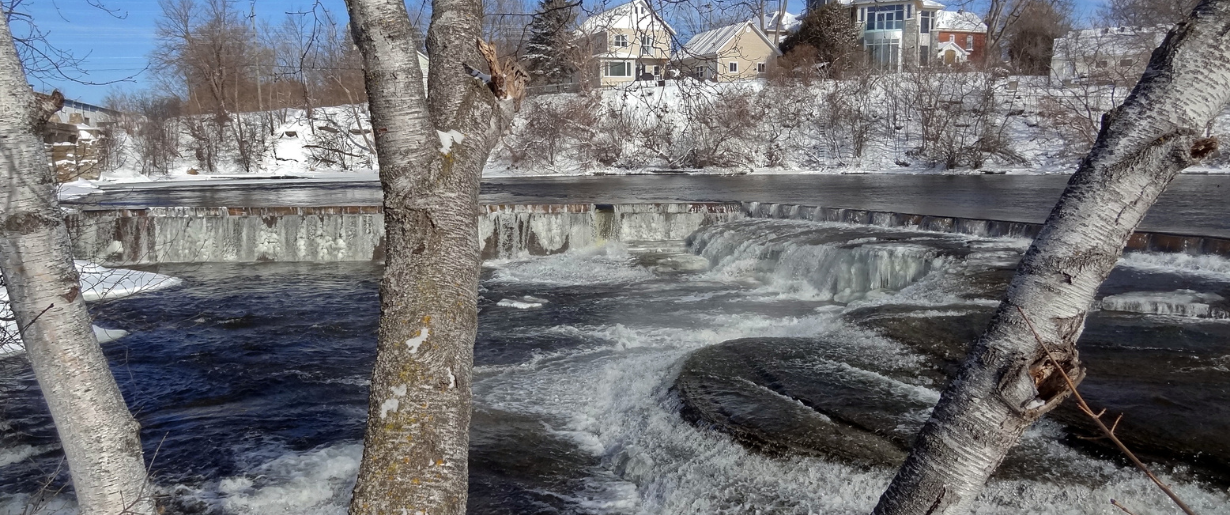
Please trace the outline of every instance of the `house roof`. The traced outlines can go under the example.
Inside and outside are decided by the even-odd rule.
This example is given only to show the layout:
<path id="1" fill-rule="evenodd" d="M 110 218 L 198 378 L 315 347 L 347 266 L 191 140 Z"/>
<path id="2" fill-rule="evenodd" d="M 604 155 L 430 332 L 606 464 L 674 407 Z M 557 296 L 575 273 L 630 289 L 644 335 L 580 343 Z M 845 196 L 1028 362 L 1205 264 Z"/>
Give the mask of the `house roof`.
<path id="1" fill-rule="evenodd" d="M 781 29 L 778 28 L 778 11 L 773 11 L 764 15 L 764 31 L 771 32 L 781 30 L 788 31 L 792 31 L 797 29 L 801 22 L 797 16 L 786 11 L 782 17 Z M 755 17 L 748 21 L 759 27 L 759 17 Z"/>
<path id="2" fill-rule="evenodd" d="M 910 3 L 910 0 L 837 0 L 840 4 L 851 5 L 887 4 L 901 4 Z M 933 0 L 922 0 L 922 9 L 943 9 L 945 5 Z"/>
<path id="3" fill-rule="evenodd" d="M 937 11 L 934 26 L 935 30 L 968 32 L 986 32 L 988 28 L 979 15 L 968 11 L 961 10 L 959 11 Z"/>
<path id="4" fill-rule="evenodd" d="M 680 52 L 684 58 L 695 57 L 716 57 L 728 43 L 746 29 L 748 33 L 754 34 L 776 52 L 780 51 L 757 26 L 750 20 L 696 34 L 685 44 Z"/>
<path id="5" fill-rule="evenodd" d="M 1064 37 L 1055 39 L 1053 55 L 1057 58 L 1065 57 L 1118 56 L 1127 56 L 1150 52 L 1162 42 L 1169 30 L 1165 25 L 1155 27 L 1116 27 L 1076 30 L 1070 32 Z"/>
<path id="6" fill-rule="evenodd" d="M 968 58 L 970 52 L 965 49 L 960 45 L 950 41 L 945 40 L 938 44 L 935 50 L 935 55 L 940 56 L 947 50 L 952 50 L 956 51 L 958 55 L 962 56 L 963 59 Z"/>
<path id="7" fill-rule="evenodd" d="M 659 24 L 668 32 L 673 35 L 677 32 L 659 16 L 657 12 L 648 5 L 645 0 L 632 0 L 594 14 L 581 23 L 578 32 L 592 34 L 604 31 L 608 29 L 622 29 L 651 31 L 655 29 L 655 25 Z"/>

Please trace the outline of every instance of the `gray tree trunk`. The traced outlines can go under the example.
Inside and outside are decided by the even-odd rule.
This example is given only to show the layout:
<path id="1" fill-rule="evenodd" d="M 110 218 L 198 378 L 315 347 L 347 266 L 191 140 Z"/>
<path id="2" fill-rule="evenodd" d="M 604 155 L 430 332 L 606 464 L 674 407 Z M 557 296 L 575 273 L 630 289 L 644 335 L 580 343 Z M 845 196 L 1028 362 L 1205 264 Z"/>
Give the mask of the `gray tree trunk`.
<path id="1" fill-rule="evenodd" d="M 130 414 L 91 327 L 91 320 L 79 290 L 79 279 L 72 260 L 70 242 L 54 192 L 54 178 L 39 134 L 43 123 L 53 110 L 40 108 L 24 76 L 7 23 L 0 16 L 0 151 L 4 154 L 0 170 L 0 265 L 29 359 L 49 408 L 66 455 L 81 514 L 154 514 L 155 508 L 148 484 L 137 422 Z"/>
<path id="2" fill-rule="evenodd" d="M 988 478 L 1028 426 L 1052 409 L 1070 393 L 1017 309 L 1022 310 L 1063 368 L 1078 381 L 1084 372 L 1075 347 L 1097 289 L 1115 266 L 1128 239 L 1150 207 L 1177 173 L 1215 151 L 1218 142 L 1201 138 L 1207 122 L 1222 111 L 1230 100 L 1230 38 L 1225 27 L 1230 25 L 1230 0 L 1204 0 L 1186 22 L 1176 26 L 1153 55 L 1146 73 L 1124 104 L 1104 117 L 1099 139 L 1079 168 L 1022 262 L 986 333 L 973 344 L 959 376 L 949 384 L 907 458 L 874 511 L 882 515 L 966 513 Z"/>
<path id="3" fill-rule="evenodd" d="M 416 52 L 416 32 L 401 0 L 347 0 L 354 38 L 363 56 L 367 91 L 383 190 L 387 253 L 385 274 L 381 286 L 381 315 L 376 363 L 373 370 L 363 457 L 350 508 L 351 514 L 460 514 L 466 510 L 468 475 L 467 464 L 473 346 L 477 324 L 477 291 L 480 262 L 477 227 L 479 180 L 491 147 L 510 119 L 516 101 L 496 96 L 504 78 L 493 72 L 489 80 L 476 79 L 466 72 L 463 61 L 476 65 L 483 61 L 476 49 L 481 29 L 481 6 L 479 0 L 434 0 L 427 46 L 431 69 L 426 99 Z"/>

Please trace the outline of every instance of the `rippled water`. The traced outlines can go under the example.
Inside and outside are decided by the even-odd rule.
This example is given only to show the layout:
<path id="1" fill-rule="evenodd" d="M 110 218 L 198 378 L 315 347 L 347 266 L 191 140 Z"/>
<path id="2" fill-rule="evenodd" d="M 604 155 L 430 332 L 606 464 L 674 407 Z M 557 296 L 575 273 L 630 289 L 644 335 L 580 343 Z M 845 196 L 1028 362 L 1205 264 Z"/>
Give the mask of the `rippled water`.
<path id="1" fill-rule="evenodd" d="M 825 379 L 840 386 L 879 389 L 907 400 L 908 409 L 879 418 L 919 424 L 943 385 L 942 367 L 926 352 L 859 323 L 899 308 L 931 320 L 986 309 L 1024 242 L 790 221 L 751 220 L 705 228 L 692 237 L 690 252 L 682 243 L 617 245 L 547 257 L 489 263 L 482 284 L 474 389 L 471 513 L 848 513 L 868 512 L 891 476 L 891 468 L 822 455 L 777 455 L 751 450 L 722 431 L 686 420 L 674 381 L 692 353 L 738 338 L 801 338 L 829 342 L 804 357 L 824 360 Z M 357 469 L 376 326 L 378 267 L 366 264 L 267 264 L 163 266 L 156 271 L 185 279 L 183 287 L 94 305 L 99 320 L 133 334 L 105 347 L 119 381 L 140 422 L 156 479 L 172 513 L 343 513 Z M 1134 470 L 1094 449 L 1072 444 L 1062 422 L 1043 422 L 1028 433 L 1022 448 L 1044 465 L 994 480 L 978 503 L 978 513 L 1113 513 L 1109 498 L 1123 500 L 1141 513 L 1169 513 L 1168 501 Z M 1219 446 L 1230 416 L 1207 406 L 1229 405 L 1230 351 L 1221 320 L 1133 314 L 1104 331 L 1102 356 L 1121 356 L 1144 337 L 1117 340 L 1115 330 L 1154 335 L 1159 355 L 1180 367 L 1202 367 L 1198 380 L 1208 383 L 1202 398 L 1170 398 L 1181 410 L 1203 407 L 1202 443 Z M 63 481 L 54 431 L 24 358 L 0 360 L 0 513 L 18 512 L 48 476 Z M 1219 261 L 1180 263 L 1147 255 L 1130 257 L 1105 289 L 1106 294 L 1195 290 L 1230 298 L 1230 267 Z M 1158 468 L 1201 513 L 1226 513 L 1230 495 L 1217 475 L 1192 472 L 1183 461 L 1161 461 Z M 776 368 L 798 357 L 787 353 L 761 359 Z"/>

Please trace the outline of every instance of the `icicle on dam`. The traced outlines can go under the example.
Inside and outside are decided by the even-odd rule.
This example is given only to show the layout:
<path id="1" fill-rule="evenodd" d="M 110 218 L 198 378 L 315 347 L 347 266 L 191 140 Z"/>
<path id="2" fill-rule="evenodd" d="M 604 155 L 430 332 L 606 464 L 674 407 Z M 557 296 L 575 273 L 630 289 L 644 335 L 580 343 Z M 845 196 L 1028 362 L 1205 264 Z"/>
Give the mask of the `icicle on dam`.
<path id="1" fill-rule="evenodd" d="M 141 209 L 85 210 L 68 215 L 67 220 L 77 257 L 109 265 L 220 262 L 317 262 L 382 261 L 384 257 L 384 228 L 380 206 L 335 206 L 331 207 L 283 207 L 207 208 L 153 207 Z M 747 218 L 777 218 L 909 228 L 983 236 L 1033 238 L 1042 224 L 825 207 L 749 202 L 693 202 L 683 203 L 613 204 L 492 204 L 479 207 L 479 241 L 484 259 L 554 254 L 611 241 L 655 241 L 682 240 L 704 226 Z M 1230 256 L 1230 239 L 1139 231 L 1128 242 L 1127 249 Z"/>

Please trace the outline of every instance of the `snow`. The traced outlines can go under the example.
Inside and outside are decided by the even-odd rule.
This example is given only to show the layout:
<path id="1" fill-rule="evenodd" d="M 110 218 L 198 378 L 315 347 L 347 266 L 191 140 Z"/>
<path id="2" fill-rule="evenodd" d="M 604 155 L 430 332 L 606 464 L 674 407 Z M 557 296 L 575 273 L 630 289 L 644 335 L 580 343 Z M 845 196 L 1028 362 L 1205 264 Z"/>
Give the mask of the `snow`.
<path id="1" fill-rule="evenodd" d="M 972 12 L 962 10 L 960 11 L 936 11 L 935 16 L 934 29 L 944 31 L 956 31 L 985 33 L 987 29 L 980 16 Z"/>
<path id="2" fill-rule="evenodd" d="M 83 300 L 90 302 L 102 300 L 113 300 L 141 293 L 174 287 L 183 283 L 180 279 L 150 272 L 102 267 L 85 261 L 75 261 L 79 273 Z M 0 357 L 23 352 L 16 322 L 0 320 Z M 117 329 L 106 329 L 94 325 L 94 331 L 100 343 L 106 343 L 126 336 L 128 332 Z M 0 288 L 0 317 L 12 317 L 8 301 L 8 292 L 6 288 Z"/>
<path id="3" fill-rule="evenodd" d="M 430 330 L 427 326 L 423 327 L 418 335 L 409 339 L 405 343 L 409 348 L 411 354 L 415 354 L 423 343 L 429 338 Z"/>
<path id="4" fill-rule="evenodd" d="M 1216 294 L 1199 292 L 1187 289 L 1183 289 L 1171 292 L 1132 292 L 1107 296 L 1101 300 L 1102 310 L 1147 314 L 1205 318 L 1230 318 L 1225 310 L 1214 305 L 1225 302 L 1224 298 Z"/>
<path id="5" fill-rule="evenodd" d="M 1130 88 L 1070 89 L 1038 77 L 993 78 L 997 105 L 993 119 L 1009 151 L 1020 159 L 992 156 L 975 166 L 961 164 L 949 169 L 929 156 L 918 156 L 922 135 L 931 128 L 917 109 L 903 107 L 916 80 L 910 73 L 871 76 L 866 82 L 818 80 L 805 84 L 755 80 L 720 84 L 689 79 L 649 82 L 599 90 L 592 97 L 573 94 L 538 95 L 527 99 L 504 140 L 492 151 L 484 176 L 639 174 L 665 170 L 686 173 L 741 174 L 843 174 L 850 173 L 967 174 L 990 173 L 1027 174 L 1071 174 L 1085 153 L 1085 144 L 1049 117 L 1057 101 L 1090 94 L 1105 109 L 1123 100 Z M 366 105 L 315 108 L 310 118 L 303 110 L 273 111 L 276 123 L 264 153 L 250 172 L 237 165 L 235 148 L 223 148 L 215 171 L 204 170 L 194 157 L 191 138 L 181 130 L 178 156 L 166 172 L 144 173 L 131 136 L 124 141 L 121 164 L 104 171 L 99 180 L 68 183 L 60 193 L 62 200 L 75 199 L 101 189 L 155 188 L 167 185 L 337 181 L 375 181 L 379 178 Z M 716 145 L 723 159 L 689 163 L 689 154 L 712 150 L 713 129 L 698 124 L 698 120 L 724 120 L 722 111 L 746 102 L 750 124 L 733 132 L 733 139 Z M 850 150 L 850 128 L 825 122 L 832 113 L 829 98 L 857 98 L 869 129 L 864 147 L 858 155 Z M 1218 155 L 1188 173 L 1229 173 L 1230 158 Z M 446 154 L 465 138 L 457 131 L 439 131 L 440 150 Z M 943 73 L 930 80 L 956 82 L 986 80 L 976 73 Z M 547 145 L 539 132 L 544 123 L 560 123 L 558 144 Z M 586 116 L 569 116 L 566 106 L 595 99 Z M 1212 126 L 1213 134 L 1230 134 L 1230 117 L 1223 115 Z M 322 153 L 321 147 L 342 147 L 347 155 Z M 555 156 L 544 156 L 546 147 L 555 149 Z M 541 115 L 555 109 L 558 115 Z"/>
<path id="6" fill-rule="evenodd" d="M 79 178 L 71 182 L 60 184 L 57 191 L 58 197 L 61 201 L 77 199 L 94 193 L 98 193 L 102 191 L 94 182 L 84 179 Z"/>
<path id="7" fill-rule="evenodd" d="M 387 413 L 391 411 L 395 413 L 399 407 L 399 403 L 400 401 L 396 398 L 390 398 L 381 403 L 381 410 L 380 415 L 381 419 L 386 419 Z"/>
<path id="8" fill-rule="evenodd" d="M 506 298 L 497 302 L 497 306 L 504 307 L 509 307 L 517 309 L 532 309 L 541 307 L 548 301 L 535 297 L 525 296 L 518 299 Z"/>
<path id="9" fill-rule="evenodd" d="M 465 139 L 465 135 L 456 130 L 451 130 L 446 132 L 442 131 L 437 131 L 441 143 L 440 154 L 449 155 L 454 144 L 461 144 Z"/>

